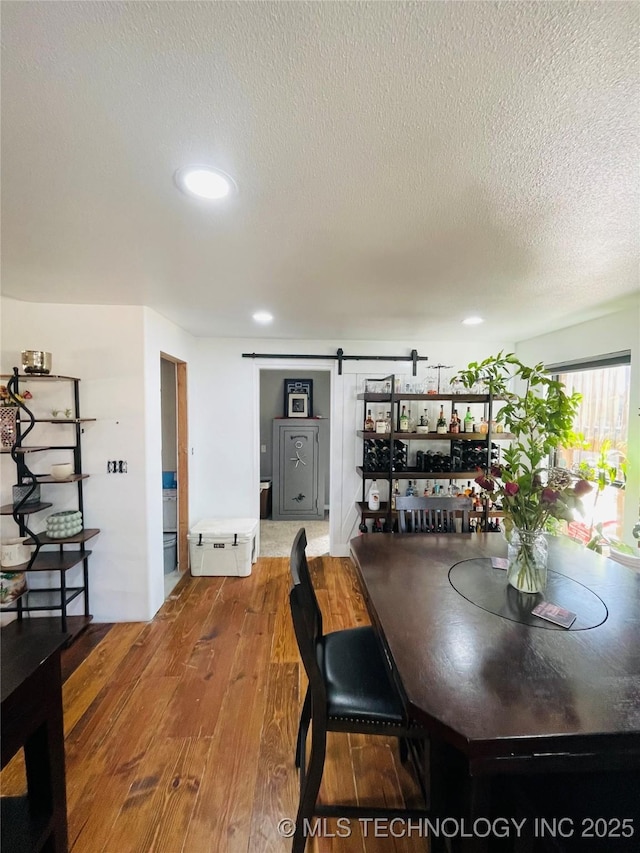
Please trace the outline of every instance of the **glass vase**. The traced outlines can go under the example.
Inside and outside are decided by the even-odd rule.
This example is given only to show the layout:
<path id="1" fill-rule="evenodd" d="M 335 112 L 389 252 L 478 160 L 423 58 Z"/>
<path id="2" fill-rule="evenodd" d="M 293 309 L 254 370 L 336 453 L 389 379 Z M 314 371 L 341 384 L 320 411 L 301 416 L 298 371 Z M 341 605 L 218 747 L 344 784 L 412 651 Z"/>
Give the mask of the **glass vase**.
<path id="1" fill-rule="evenodd" d="M 547 568 L 548 548 L 546 539 L 542 530 L 524 530 L 514 527 L 508 545 L 508 555 L 507 582 L 516 589 L 525 593 L 536 593 L 543 592 L 546 586 L 547 578 Z"/>

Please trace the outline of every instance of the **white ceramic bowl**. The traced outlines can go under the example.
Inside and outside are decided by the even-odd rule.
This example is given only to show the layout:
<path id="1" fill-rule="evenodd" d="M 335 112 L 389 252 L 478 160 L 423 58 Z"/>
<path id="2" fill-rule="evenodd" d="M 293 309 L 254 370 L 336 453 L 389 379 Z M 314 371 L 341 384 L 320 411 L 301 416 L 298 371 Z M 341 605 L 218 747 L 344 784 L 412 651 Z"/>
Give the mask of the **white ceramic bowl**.
<path id="1" fill-rule="evenodd" d="M 56 480 L 65 480 L 73 474 L 73 463 L 68 462 L 51 465 L 51 476 Z"/>

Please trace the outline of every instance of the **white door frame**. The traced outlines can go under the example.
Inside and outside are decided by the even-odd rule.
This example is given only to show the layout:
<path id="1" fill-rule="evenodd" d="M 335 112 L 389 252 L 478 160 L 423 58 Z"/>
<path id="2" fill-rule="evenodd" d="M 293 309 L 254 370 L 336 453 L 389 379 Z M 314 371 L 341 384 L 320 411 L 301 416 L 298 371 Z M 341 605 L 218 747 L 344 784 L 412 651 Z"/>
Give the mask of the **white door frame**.
<path id="1" fill-rule="evenodd" d="M 332 556 L 340 529 L 340 520 L 342 516 L 342 457 L 341 446 L 343 431 L 343 417 L 342 406 L 337 404 L 338 386 L 337 361 L 333 358 L 313 360 L 293 358 L 254 358 L 253 386 L 254 390 L 253 421 L 253 493 L 259 496 L 260 472 L 260 370 L 291 370 L 293 375 L 303 375 L 305 370 L 329 372 L 330 384 L 330 402 L 331 406 L 329 430 L 330 463 L 329 467 L 330 485 L 330 512 L 329 551 Z"/>

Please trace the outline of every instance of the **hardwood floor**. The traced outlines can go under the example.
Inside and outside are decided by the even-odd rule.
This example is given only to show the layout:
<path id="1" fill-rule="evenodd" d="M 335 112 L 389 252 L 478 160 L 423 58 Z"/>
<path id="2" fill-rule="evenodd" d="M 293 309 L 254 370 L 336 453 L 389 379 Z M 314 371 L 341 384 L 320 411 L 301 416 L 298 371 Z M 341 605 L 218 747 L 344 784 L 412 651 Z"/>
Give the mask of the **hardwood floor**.
<path id="1" fill-rule="evenodd" d="M 278 833 L 278 821 L 295 817 L 299 780 L 293 763 L 298 716 L 305 684 L 288 610 L 288 560 L 280 558 L 260 558 L 249 578 L 183 578 L 152 623 L 116 623 L 69 676 L 63 688 L 64 704 L 70 853 L 286 853 L 292 842 Z M 398 759 L 395 740 L 330 734 L 321 797 L 353 802 L 419 805 L 416 785 Z M 310 559 L 327 631 L 367 623 L 368 618 L 350 560 L 324 557 Z M 421 837 L 375 837 L 373 828 L 352 821 L 348 838 L 332 819 L 322 827 L 323 836 L 308 841 L 307 853 L 425 853 L 428 843 Z M 20 756 L 1 773 L 3 795 L 21 793 L 26 783 Z"/>

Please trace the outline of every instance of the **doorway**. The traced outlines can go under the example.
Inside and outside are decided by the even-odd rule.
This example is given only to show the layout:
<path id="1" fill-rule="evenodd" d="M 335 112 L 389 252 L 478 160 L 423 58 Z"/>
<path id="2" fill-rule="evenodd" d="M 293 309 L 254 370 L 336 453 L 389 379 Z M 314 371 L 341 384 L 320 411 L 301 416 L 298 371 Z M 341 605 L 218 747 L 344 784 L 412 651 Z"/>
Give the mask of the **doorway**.
<path id="1" fill-rule="evenodd" d="M 261 367 L 259 373 L 259 401 L 260 519 L 260 556 L 281 557 L 289 555 L 292 541 L 301 525 L 306 529 L 308 543 L 307 552 L 309 556 L 329 555 L 330 468 L 331 370 L 309 370 L 305 366 L 284 369 Z M 320 518 L 301 520 L 295 518 L 274 520 L 273 507 L 277 507 L 278 495 L 273 493 L 274 483 L 278 484 L 279 477 L 273 466 L 278 455 L 274 446 L 274 425 L 288 414 L 286 401 L 285 386 L 292 378 L 308 381 L 312 392 L 308 401 L 310 418 L 303 421 L 307 425 L 312 419 L 320 422 L 319 473 L 320 488 L 317 496 Z M 296 423 L 293 418 L 286 423 Z"/>
<path id="2" fill-rule="evenodd" d="M 187 381 L 187 364 L 161 352 L 162 479 L 163 536 L 165 599 L 188 567 L 188 478 Z"/>

